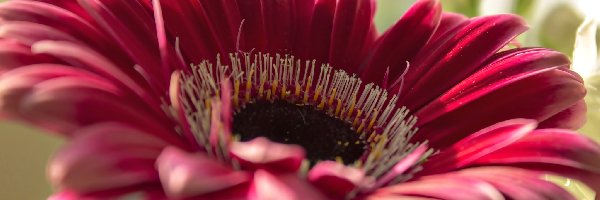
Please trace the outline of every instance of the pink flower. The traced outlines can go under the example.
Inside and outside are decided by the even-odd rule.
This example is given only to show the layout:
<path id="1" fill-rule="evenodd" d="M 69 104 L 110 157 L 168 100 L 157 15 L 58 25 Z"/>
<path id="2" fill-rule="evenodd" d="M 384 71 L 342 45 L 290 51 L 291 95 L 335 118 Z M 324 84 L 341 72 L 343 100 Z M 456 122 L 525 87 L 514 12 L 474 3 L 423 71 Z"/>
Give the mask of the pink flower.
<path id="1" fill-rule="evenodd" d="M 388 32 L 378 35 L 373 25 L 375 2 L 368 0 L 223 0 L 219 1 L 175 0 L 15 0 L 0 4 L 0 106 L 2 118 L 22 120 L 53 131 L 70 141 L 49 163 L 49 178 L 59 189 L 52 199 L 101 199 L 127 196 L 148 199 L 524 199 L 573 199 L 571 195 L 559 187 L 542 179 L 543 174 L 550 173 L 577 179 L 600 192 L 600 145 L 571 131 L 581 126 L 585 120 L 584 88 L 580 77 L 569 69 L 569 58 L 557 52 L 541 48 L 523 48 L 503 49 L 518 35 L 527 29 L 522 19 L 512 15 L 496 15 L 469 19 L 461 15 L 442 12 L 438 0 L 419 0 Z"/>

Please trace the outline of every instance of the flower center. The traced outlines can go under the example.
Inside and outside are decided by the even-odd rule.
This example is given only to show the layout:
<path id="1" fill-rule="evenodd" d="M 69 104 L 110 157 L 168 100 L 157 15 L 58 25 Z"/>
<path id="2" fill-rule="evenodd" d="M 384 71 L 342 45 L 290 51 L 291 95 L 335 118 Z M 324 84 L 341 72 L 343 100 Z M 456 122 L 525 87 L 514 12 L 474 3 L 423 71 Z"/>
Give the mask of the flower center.
<path id="1" fill-rule="evenodd" d="M 191 71 L 175 76 L 175 87 L 171 88 L 171 103 L 176 102 L 165 110 L 185 125 L 177 129 L 181 134 L 198 142 L 208 154 L 236 166 L 236 160 L 231 160 L 228 148 L 231 142 L 243 142 L 261 136 L 280 143 L 301 145 L 306 151 L 308 161 L 313 165 L 320 160 L 334 160 L 363 170 L 365 174 L 376 179 L 385 176 L 389 179 L 390 175 L 386 175 L 396 164 L 416 149 L 420 144 L 409 143 L 410 139 L 417 129 L 413 128 L 417 118 L 408 115 L 408 109 L 396 106 L 397 96 L 389 96 L 387 91 L 371 83 L 365 84 L 355 75 L 350 75 L 342 70 L 336 70 L 327 64 L 316 67 L 316 61 L 305 61 L 286 56 L 264 54 L 258 53 L 229 54 L 230 61 L 224 64 L 217 55 L 216 63 L 204 61 L 197 65 L 192 65 Z"/>
<path id="2" fill-rule="evenodd" d="M 244 107 L 234 114 L 233 127 L 233 133 L 240 135 L 242 141 L 247 141 L 260 136 L 266 137 L 273 141 L 286 144 L 297 144 L 303 147 L 306 151 L 306 157 L 313 164 L 320 160 L 342 160 L 345 164 L 349 164 L 358 159 L 362 156 L 365 149 L 366 139 L 360 138 L 360 134 L 356 132 L 350 124 L 342 120 L 330 116 L 312 106 L 306 105 L 297 105 L 284 100 L 276 100 L 272 102 L 264 100 L 259 100 L 248 104 Z"/>

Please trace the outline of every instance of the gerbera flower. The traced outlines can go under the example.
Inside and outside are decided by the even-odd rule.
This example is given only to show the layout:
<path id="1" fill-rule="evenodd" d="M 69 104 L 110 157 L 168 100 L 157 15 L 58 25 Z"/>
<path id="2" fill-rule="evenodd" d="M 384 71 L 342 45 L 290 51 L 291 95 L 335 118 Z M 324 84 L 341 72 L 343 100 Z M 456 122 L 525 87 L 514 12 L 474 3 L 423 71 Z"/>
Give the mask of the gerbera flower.
<path id="1" fill-rule="evenodd" d="M 526 28 L 522 19 L 512 15 L 498 15 L 468 19 L 458 14 L 442 13 L 439 1 L 419 0 L 390 30 L 378 36 L 373 26 L 374 1 L 334 0 L 233 0 L 211 1 L 183 0 L 142 1 L 126 0 L 25 0 L 0 3 L 0 55 L 1 59 L 0 100 L 3 117 L 23 120 L 54 131 L 69 140 L 68 145 L 58 152 L 49 165 L 50 180 L 60 190 L 53 198 L 62 199 L 136 197 L 154 199 L 390 199 L 398 198 L 432 199 L 570 199 L 570 193 L 540 178 L 548 172 L 581 180 L 597 191 L 600 187 L 600 145 L 569 130 L 580 127 L 584 120 L 585 105 L 582 100 L 585 93 L 581 78 L 569 69 L 569 59 L 562 54 L 543 48 L 519 48 L 501 50 Z"/>

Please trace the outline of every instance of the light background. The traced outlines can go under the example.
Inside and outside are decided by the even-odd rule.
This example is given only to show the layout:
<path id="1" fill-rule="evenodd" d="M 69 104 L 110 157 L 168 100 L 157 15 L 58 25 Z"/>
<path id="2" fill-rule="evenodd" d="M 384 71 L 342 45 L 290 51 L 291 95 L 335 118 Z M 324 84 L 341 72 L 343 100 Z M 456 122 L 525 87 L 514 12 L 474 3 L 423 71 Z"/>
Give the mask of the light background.
<path id="1" fill-rule="evenodd" d="M 0 174 L 0 199 L 44 199 L 53 191 L 47 183 L 45 176 L 46 163 L 51 156 L 63 143 L 61 139 L 22 124 L 11 122 L 0 122 Z M 548 7 L 549 1 L 544 1 L 543 5 L 536 5 L 533 0 L 519 0 L 507 7 L 492 5 L 485 9 L 480 9 L 480 4 L 486 4 L 485 0 L 481 2 L 473 0 L 442 0 L 445 9 L 464 13 L 469 16 L 510 11 L 525 16 L 530 23 L 532 28 L 528 34 L 520 38 L 527 45 L 539 45 L 557 49 L 569 55 L 571 54 L 576 29 L 582 18 L 580 13 L 575 9 L 563 6 L 559 6 L 541 11 L 535 9 L 539 7 Z M 376 18 L 380 31 L 394 23 L 414 0 L 380 0 Z M 583 130 L 586 134 L 599 133 L 600 128 L 590 125 L 600 123 L 599 101 L 597 97 L 587 97 L 590 104 L 590 114 L 591 122 Z M 566 1 L 557 0 L 552 2 L 559 4 Z M 596 87 L 600 89 L 600 81 L 596 81 Z M 539 34 L 539 33 L 548 32 L 553 34 Z M 591 91 L 591 93 L 598 93 L 598 91 Z"/>

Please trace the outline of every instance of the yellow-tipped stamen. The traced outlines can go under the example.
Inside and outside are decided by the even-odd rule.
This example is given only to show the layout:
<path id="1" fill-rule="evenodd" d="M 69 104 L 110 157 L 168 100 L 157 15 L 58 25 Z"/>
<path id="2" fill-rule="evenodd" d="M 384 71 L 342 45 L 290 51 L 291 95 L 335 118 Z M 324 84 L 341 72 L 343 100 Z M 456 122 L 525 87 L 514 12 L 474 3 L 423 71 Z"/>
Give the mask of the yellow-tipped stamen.
<path id="1" fill-rule="evenodd" d="M 357 125 L 361 115 L 362 115 L 362 110 L 358 110 L 357 113 L 357 114 L 354 119 L 352 125 L 355 126 Z"/>
<path id="2" fill-rule="evenodd" d="M 264 85 L 266 81 L 264 77 L 263 79 L 261 76 L 260 80 L 259 93 L 259 97 L 262 98 L 264 97 Z"/>
<path id="3" fill-rule="evenodd" d="M 313 101 L 316 102 L 317 102 L 319 96 L 321 92 L 321 91 L 323 88 L 322 86 L 318 86 L 313 97 Z"/>
<path id="4" fill-rule="evenodd" d="M 365 121 L 362 121 L 360 124 L 360 125 L 357 130 L 357 133 L 361 133 L 363 129 L 365 126 Z"/>
<path id="5" fill-rule="evenodd" d="M 336 89 L 335 87 L 332 91 L 332 92 L 329 97 L 328 103 L 328 107 L 329 106 L 331 107 L 333 103 L 335 95 L 336 95 Z"/>
<path id="6" fill-rule="evenodd" d="M 342 118 L 340 115 L 342 104 L 340 99 L 337 99 L 337 103 L 335 112 L 335 116 L 340 116 L 338 117 Z"/>
<path id="7" fill-rule="evenodd" d="M 239 97 L 240 85 L 240 81 L 236 79 L 235 81 L 234 79 L 234 89 L 233 102 L 235 107 L 238 107 L 239 105 Z"/>
<path id="8" fill-rule="evenodd" d="M 272 83 L 271 88 L 271 94 L 273 94 L 275 96 L 277 93 L 276 92 L 278 84 L 278 80 L 276 80 Z"/>
<path id="9" fill-rule="evenodd" d="M 378 112 L 379 114 L 378 110 L 375 110 L 375 111 L 372 118 L 371 119 L 367 128 L 367 131 L 372 130 L 373 127 L 375 123 L 378 116 Z"/>
<path id="10" fill-rule="evenodd" d="M 312 86 L 312 76 L 309 76 L 308 79 L 308 81 L 305 87 L 303 102 L 304 104 L 308 103 L 310 87 Z"/>
<path id="11" fill-rule="evenodd" d="M 285 99 L 287 95 L 287 89 L 286 84 L 282 84 L 281 95 L 281 99 Z"/>
<path id="12" fill-rule="evenodd" d="M 325 105 L 325 99 L 322 99 L 318 106 L 319 111 L 320 110 L 323 110 Z"/>
<path id="13" fill-rule="evenodd" d="M 323 110 L 328 115 L 342 120 L 350 125 L 359 135 L 354 139 L 347 141 L 343 139 L 336 142 L 338 148 L 345 149 L 355 145 L 364 146 L 368 154 L 352 162 L 354 166 L 363 169 L 367 175 L 376 179 L 384 175 L 397 163 L 416 148 L 419 144 L 410 144 L 410 138 L 415 132 L 416 118 L 408 116 L 408 109 L 396 107 L 397 95 L 389 98 L 386 90 L 374 84 L 362 84 L 360 79 L 341 70 L 336 70 L 327 64 L 323 64 L 315 73 L 315 61 L 302 61 L 286 55 L 285 57 L 259 53 L 243 53 L 242 59 L 235 53 L 229 55 L 231 61 L 231 67 L 220 61 L 218 56 L 216 64 L 206 61 L 192 67 L 191 73 L 182 75 L 180 82 L 181 107 L 192 132 L 201 146 L 212 156 L 218 156 L 217 160 L 233 163 L 234 159 L 228 158 L 226 133 L 220 133 L 217 146 L 212 146 L 209 139 L 212 126 L 219 126 L 219 123 L 212 124 L 210 114 L 213 108 L 221 104 L 210 100 L 220 96 L 220 82 L 227 78 L 232 79 L 233 91 L 232 99 L 235 113 L 265 97 L 271 101 L 279 98 L 290 103 L 311 106 Z M 307 172 L 311 161 L 305 160 L 301 171 Z M 173 106 L 167 106 L 164 112 L 175 113 Z M 334 158 L 338 163 L 343 163 L 342 155 Z M 176 130 L 183 130 L 180 126 Z M 219 130 L 226 131 L 226 127 Z M 238 137 L 230 140 L 239 140 Z"/>
<path id="14" fill-rule="evenodd" d="M 356 97 L 353 97 L 351 100 L 347 115 L 348 118 L 352 117 L 352 113 L 353 114 L 356 103 Z"/>
<path id="15" fill-rule="evenodd" d="M 254 72 L 255 71 L 251 69 L 248 75 L 246 83 L 245 100 L 246 102 L 250 102 L 251 93 L 252 87 L 252 75 Z"/>
<path id="16" fill-rule="evenodd" d="M 295 86 L 295 93 L 294 93 L 296 97 L 300 97 L 301 87 L 302 86 L 298 83 L 296 83 Z"/>

